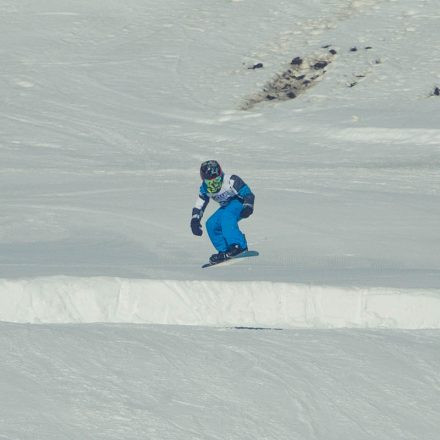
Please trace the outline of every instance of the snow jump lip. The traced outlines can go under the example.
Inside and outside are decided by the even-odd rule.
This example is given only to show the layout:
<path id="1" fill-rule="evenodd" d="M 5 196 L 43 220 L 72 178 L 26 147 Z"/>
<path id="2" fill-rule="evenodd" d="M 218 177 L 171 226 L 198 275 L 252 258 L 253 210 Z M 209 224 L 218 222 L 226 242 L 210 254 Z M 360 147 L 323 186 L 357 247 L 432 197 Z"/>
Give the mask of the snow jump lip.
<path id="1" fill-rule="evenodd" d="M 228 327 L 279 328 L 380 328 L 403 329 L 440 329 L 440 289 L 350 288 L 302 285 L 290 283 L 262 282 L 185 281 L 128 279 L 109 277 L 77 277 L 55 276 L 20 280 L 0 279 L 0 321 L 20 323 L 133 323 Z"/>

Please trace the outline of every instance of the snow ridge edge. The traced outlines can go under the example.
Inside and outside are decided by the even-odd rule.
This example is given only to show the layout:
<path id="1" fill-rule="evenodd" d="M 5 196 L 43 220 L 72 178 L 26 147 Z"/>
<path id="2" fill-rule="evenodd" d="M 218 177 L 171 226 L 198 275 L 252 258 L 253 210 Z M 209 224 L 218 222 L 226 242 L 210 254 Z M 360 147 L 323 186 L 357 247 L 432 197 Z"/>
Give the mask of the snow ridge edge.
<path id="1" fill-rule="evenodd" d="M 440 328 L 440 289 L 356 288 L 307 285 L 272 282 L 182 281 L 166 280 L 130 279 L 111 277 L 78 277 L 56 276 L 16 280 L 0 279 L 0 321 L 23 323 L 135 323 L 229 327 L 240 326 L 255 327 L 302 328 L 364 328 L 431 329 Z"/>

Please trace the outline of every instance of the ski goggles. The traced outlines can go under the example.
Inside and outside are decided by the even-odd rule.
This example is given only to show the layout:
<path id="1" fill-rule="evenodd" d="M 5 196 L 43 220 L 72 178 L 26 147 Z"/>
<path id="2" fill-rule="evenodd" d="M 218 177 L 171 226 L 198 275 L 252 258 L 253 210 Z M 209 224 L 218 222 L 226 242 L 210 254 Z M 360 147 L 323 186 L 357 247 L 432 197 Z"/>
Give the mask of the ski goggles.
<path id="1" fill-rule="evenodd" d="M 214 193 L 218 192 L 221 188 L 223 180 L 223 176 L 219 176 L 212 179 L 205 179 L 204 181 L 207 187 L 208 192 L 210 193 Z"/>

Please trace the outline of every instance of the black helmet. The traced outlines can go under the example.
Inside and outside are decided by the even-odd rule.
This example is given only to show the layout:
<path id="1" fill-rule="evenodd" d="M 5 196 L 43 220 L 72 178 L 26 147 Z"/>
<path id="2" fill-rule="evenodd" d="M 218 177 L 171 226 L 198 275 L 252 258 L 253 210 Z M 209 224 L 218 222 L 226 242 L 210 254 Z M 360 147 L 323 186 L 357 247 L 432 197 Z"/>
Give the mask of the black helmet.
<path id="1" fill-rule="evenodd" d="M 202 180 L 210 180 L 220 176 L 222 176 L 223 173 L 221 168 L 218 162 L 214 160 L 208 160 L 210 161 L 206 161 L 201 164 L 200 173 Z"/>

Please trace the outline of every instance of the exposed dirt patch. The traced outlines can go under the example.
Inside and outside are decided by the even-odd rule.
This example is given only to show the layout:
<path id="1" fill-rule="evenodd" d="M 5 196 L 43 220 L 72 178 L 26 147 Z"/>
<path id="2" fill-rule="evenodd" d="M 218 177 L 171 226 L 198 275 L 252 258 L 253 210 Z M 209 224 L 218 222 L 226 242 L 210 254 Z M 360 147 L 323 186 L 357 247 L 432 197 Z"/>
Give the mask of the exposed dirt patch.
<path id="1" fill-rule="evenodd" d="M 246 98 L 240 108 L 243 110 L 248 110 L 260 102 L 277 100 L 282 101 L 294 99 L 316 84 L 324 76 L 337 54 L 336 49 L 329 49 L 330 46 L 326 46 L 319 51 L 313 54 L 304 57 L 298 56 L 294 57 L 289 64 L 281 74 L 277 74 L 274 78 L 264 85 L 262 90 Z"/>

